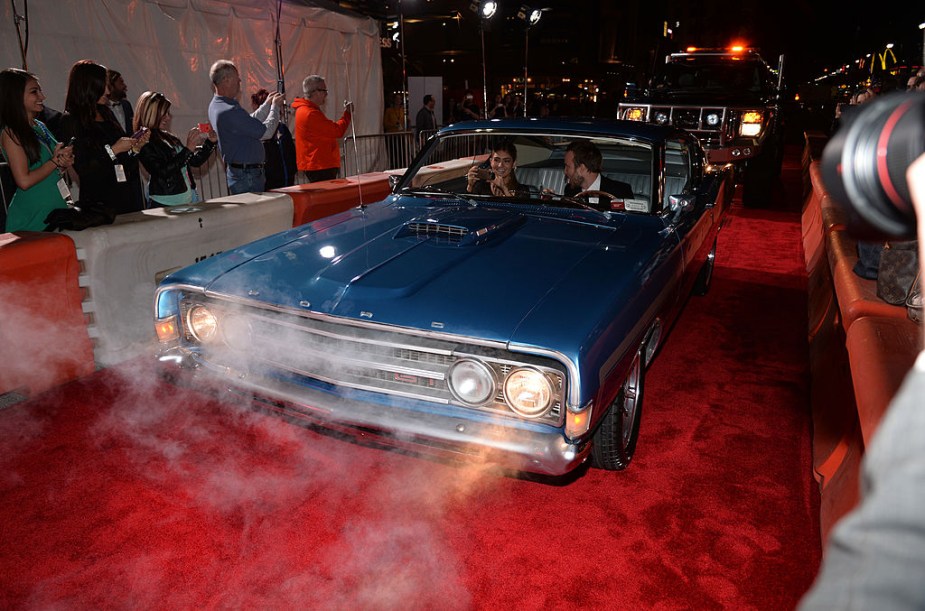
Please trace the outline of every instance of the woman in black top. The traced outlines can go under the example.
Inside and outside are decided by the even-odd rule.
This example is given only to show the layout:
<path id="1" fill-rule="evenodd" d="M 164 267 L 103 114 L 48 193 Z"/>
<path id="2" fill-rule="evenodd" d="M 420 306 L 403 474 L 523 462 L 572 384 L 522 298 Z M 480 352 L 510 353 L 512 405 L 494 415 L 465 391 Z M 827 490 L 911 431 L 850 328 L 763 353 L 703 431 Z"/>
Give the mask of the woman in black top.
<path id="1" fill-rule="evenodd" d="M 170 111 L 171 103 L 162 92 L 145 91 L 139 98 L 135 107 L 134 129 L 148 128 L 151 135 L 148 143 L 140 149 L 139 160 L 149 174 L 148 195 L 153 206 L 169 206 L 189 204 L 200 201 L 189 167 L 198 167 L 207 162 L 216 145 L 217 133 L 210 127 L 206 135 L 197 128 L 191 128 L 187 134 L 185 147 L 178 137 L 171 132 L 172 115 Z"/>
<path id="2" fill-rule="evenodd" d="M 520 184 L 515 176 L 517 153 L 516 147 L 512 142 L 503 141 L 492 147 L 488 160 L 489 169 L 479 166 L 472 166 L 467 174 L 467 192 L 482 195 L 492 195 L 500 197 L 522 197 L 530 195 L 530 187 Z"/>
<path id="3" fill-rule="evenodd" d="M 105 67 L 90 60 L 80 60 L 73 65 L 70 72 L 66 97 L 66 113 L 61 122 L 61 136 L 66 141 L 75 137 L 74 151 L 75 159 L 73 168 L 78 177 L 80 202 L 100 202 L 115 215 L 143 210 L 144 206 L 138 163 L 133 154 L 148 140 L 148 133 L 135 138 L 127 137 L 106 104 L 108 91 Z"/>

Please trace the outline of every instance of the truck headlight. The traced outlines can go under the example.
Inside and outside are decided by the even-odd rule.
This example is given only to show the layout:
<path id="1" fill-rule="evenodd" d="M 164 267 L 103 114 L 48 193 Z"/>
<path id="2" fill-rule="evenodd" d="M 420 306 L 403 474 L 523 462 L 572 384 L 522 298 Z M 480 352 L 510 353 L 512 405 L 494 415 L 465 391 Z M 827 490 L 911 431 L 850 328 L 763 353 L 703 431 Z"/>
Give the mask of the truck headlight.
<path id="1" fill-rule="evenodd" d="M 762 112 L 750 111 L 747 112 L 743 113 L 739 131 L 741 136 L 746 137 L 756 137 L 761 133 L 763 118 Z"/>
<path id="2" fill-rule="evenodd" d="M 624 112 L 623 117 L 625 120 L 638 121 L 646 121 L 646 112 L 644 108 L 636 107 L 631 108 L 627 108 Z"/>
<path id="3" fill-rule="evenodd" d="M 538 370 L 531 368 L 519 368 L 512 371 L 507 377 L 504 383 L 504 396 L 511 409 L 516 413 L 526 418 L 536 418 L 545 414 L 551 403 L 553 395 L 553 387 L 548 377 Z"/>
<path id="4" fill-rule="evenodd" d="M 656 111 L 654 115 L 654 122 L 659 125 L 664 125 L 668 123 L 669 117 L 667 112 L 661 111 Z"/>
<path id="5" fill-rule="evenodd" d="M 707 125 L 714 127 L 720 124 L 721 119 L 719 113 L 712 112 L 707 114 L 705 118 Z"/>

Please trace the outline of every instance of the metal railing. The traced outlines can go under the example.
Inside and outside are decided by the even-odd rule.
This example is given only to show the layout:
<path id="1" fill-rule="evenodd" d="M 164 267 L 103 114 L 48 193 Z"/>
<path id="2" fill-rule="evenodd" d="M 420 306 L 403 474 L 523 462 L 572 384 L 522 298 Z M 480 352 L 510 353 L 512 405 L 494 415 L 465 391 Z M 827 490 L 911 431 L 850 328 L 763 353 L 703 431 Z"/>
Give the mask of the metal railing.
<path id="1" fill-rule="evenodd" d="M 408 167 L 423 144 L 436 130 L 423 131 L 417 139 L 415 131 L 404 131 L 356 136 L 348 135 L 341 142 L 341 164 L 340 177 L 351 176 L 372 172 L 380 172 Z M 198 191 L 203 200 L 226 196 L 228 192 L 224 165 L 219 156 L 215 155 L 203 166 L 193 169 Z M 459 141 L 457 156 L 465 156 L 474 152 L 470 144 Z M 309 182 L 302 171 L 295 174 L 295 184 L 304 184 Z"/>

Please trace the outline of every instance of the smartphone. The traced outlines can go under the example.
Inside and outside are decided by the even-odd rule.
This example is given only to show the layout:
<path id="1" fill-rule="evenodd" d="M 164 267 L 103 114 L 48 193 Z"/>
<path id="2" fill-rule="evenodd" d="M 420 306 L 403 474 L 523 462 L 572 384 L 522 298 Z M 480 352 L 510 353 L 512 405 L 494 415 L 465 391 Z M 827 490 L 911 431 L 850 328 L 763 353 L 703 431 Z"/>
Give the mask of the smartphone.
<path id="1" fill-rule="evenodd" d="M 482 168 L 477 169 L 477 176 L 479 180 L 490 181 L 495 180 L 495 173 L 488 169 Z"/>
<path id="2" fill-rule="evenodd" d="M 64 147 L 68 147 L 73 146 L 76 142 L 76 137 L 71 137 L 64 145 Z"/>
<path id="3" fill-rule="evenodd" d="M 211 126 L 209 122 L 205 122 L 203 123 L 198 123 L 198 128 L 200 132 L 204 134 L 208 134 L 211 130 Z"/>
<path id="4" fill-rule="evenodd" d="M 133 139 L 137 139 L 141 137 L 147 132 L 147 128 L 143 127 L 141 128 L 140 128 L 132 134 L 131 138 Z"/>

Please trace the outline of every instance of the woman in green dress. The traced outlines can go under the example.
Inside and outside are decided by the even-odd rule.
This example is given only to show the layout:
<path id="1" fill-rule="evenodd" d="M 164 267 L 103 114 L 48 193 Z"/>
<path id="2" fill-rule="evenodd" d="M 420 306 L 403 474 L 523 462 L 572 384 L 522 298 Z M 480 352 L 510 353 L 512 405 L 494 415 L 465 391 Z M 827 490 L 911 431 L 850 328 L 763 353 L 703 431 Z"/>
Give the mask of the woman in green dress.
<path id="1" fill-rule="evenodd" d="M 67 186 L 60 172 L 73 165 L 73 148 L 58 143 L 44 124 L 35 118 L 43 111 L 45 96 L 35 75 L 22 70 L 11 68 L 0 72 L 0 123 L 3 127 L 0 133 L 0 145 L 7 160 L 17 189 L 10 203 L 6 224 L 6 231 L 43 231 L 46 227 L 45 219 L 52 210 L 66 207 Z"/>

